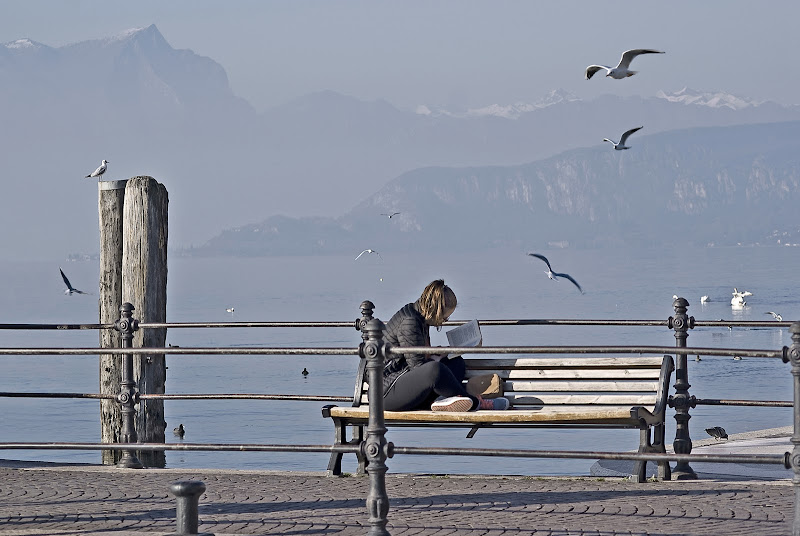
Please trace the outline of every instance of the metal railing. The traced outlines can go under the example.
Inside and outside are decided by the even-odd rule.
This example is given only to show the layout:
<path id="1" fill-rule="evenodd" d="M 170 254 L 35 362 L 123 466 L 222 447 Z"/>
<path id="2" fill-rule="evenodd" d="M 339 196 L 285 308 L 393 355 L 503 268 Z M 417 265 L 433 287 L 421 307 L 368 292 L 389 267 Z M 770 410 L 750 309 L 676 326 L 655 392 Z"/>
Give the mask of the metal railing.
<path id="1" fill-rule="evenodd" d="M 120 319 L 113 324 L 0 324 L 0 329 L 42 330 L 115 329 L 121 332 L 122 348 L 0 348 L 0 355 L 95 355 L 99 353 L 122 356 L 122 374 L 118 395 L 75 393 L 0 393 L 1 397 L 75 398 L 115 399 L 121 405 L 122 431 L 120 443 L 0 443 L 0 449 L 83 450 L 110 450 L 123 452 L 119 467 L 142 467 L 134 451 L 225 451 L 359 453 L 366 458 L 371 489 L 366 500 L 371 534 L 385 534 L 389 505 L 385 482 L 386 460 L 395 455 L 439 455 L 667 461 L 678 462 L 672 473 L 677 479 L 698 477 L 689 464 L 693 461 L 723 463 L 752 463 L 781 465 L 794 470 L 795 510 L 794 534 L 800 535 L 800 322 L 696 321 L 685 313 L 689 303 L 679 297 L 674 303 L 675 315 L 665 320 L 565 320 L 551 319 L 481 320 L 482 326 L 544 325 L 665 326 L 674 331 L 677 346 L 512 346 L 452 348 L 452 352 L 476 354 L 626 354 L 649 353 L 677 355 L 675 394 L 669 397 L 669 405 L 675 409 L 676 435 L 673 445 L 674 453 L 658 453 L 421 447 L 396 446 L 386 440 L 386 428 L 383 418 L 383 368 L 386 358 L 395 353 L 437 354 L 440 350 L 428 347 L 394 349 L 383 341 L 384 323 L 372 316 L 374 305 L 367 300 L 361 304 L 362 316 L 354 322 L 235 322 L 213 323 L 139 323 L 133 316 L 133 305 L 122 305 Z M 369 419 L 365 435 L 360 444 L 344 445 L 252 444 L 189 444 L 139 443 L 135 426 L 135 404 L 144 399 L 243 399 L 352 401 L 352 397 L 312 395 L 220 394 L 209 395 L 191 394 L 138 393 L 135 388 L 132 357 L 144 353 L 199 355 L 323 355 L 334 356 L 357 355 L 365 361 L 369 389 Z M 688 425 L 690 410 L 700 404 L 793 407 L 793 452 L 773 455 L 693 454 Z M 270 347 L 226 348 L 219 347 L 205 348 L 170 347 L 162 348 L 132 348 L 133 333 L 139 329 L 162 328 L 202 328 L 254 327 L 354 327 L 360 331 L 363 341 L 358 348 L 274 348 Z M 687 359 L 688 354 L 714 356 L 738 356 L 778 359 L 792 363 L 794 402 L 698 399 L 689 394 Z M 694 347 L 686 346 L 688 331 L 697 326 L 790 327 L 793 345 L 776 350 Z M 462 322 L 447 322 L 456 326 Z"/>

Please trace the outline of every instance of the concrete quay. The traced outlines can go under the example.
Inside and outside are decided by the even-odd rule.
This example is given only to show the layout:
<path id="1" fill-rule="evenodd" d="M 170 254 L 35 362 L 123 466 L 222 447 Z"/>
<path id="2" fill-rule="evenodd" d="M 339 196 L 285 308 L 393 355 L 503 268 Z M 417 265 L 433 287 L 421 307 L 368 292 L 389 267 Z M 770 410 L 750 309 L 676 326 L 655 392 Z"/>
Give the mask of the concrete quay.
<path id="1" fill-rule="evenodd" d="M 566 536 L 589 535 L 768 535 L 791 534 L 794 497 L 790 470 L 767 466 L 723 469 L 715 466 L 695 469 L 702 479 L 637 484 L 616 476 L 561 477 L 557 478 L 387 474 L 387 487 L 390 503 L 388 531 L 393 535 L 535 535 Z M 173 533 L 176 529 L 176 498 L 169 493 L 170 483 L 186 480 L 202 480 L 207 488 L 199 504 L 199 531 L 218 535 L 305 534 L 366 534 L 369 529 L 365 503 L 369 485 L 368 477 L 327 477 L 323 473 L 256 471 L 161 469 L 130 470 L 90 465 L 74 465 L 0 460 L 0 534 L 17 536 L 90 534 L 124 536 Z M 787 434 L 770 438 L 754 437 L 739 439 L 733 436 L 723 447 L 732 452 L 746 452 L 749 447 L 764 453 L 791 450 Z"/>

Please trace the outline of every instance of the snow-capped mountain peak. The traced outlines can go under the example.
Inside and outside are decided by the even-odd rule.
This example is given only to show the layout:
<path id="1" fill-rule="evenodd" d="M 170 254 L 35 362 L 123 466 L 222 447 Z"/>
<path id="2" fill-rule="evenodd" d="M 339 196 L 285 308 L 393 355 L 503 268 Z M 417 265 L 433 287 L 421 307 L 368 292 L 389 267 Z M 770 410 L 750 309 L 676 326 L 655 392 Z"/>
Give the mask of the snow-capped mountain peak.
<path id="1" fill-rule="evenodd" d="M 660 91 L 656 94 L 656 98 L 664 99 L 671 102 L 680 103 L 687 105 L 694 105 L 705 106 L 713 108 L 721 108 L 726 107 L 735 110 L 740 110 L 745 108 L 759 106 L 763 102 L 722 92 L 702 92 L 686 87 L 679 91 L 672 93 L 667 93 Z"/>
<path id="2" fill-rule="evenodd" d="M 40 49 L 46 46 L 28 38 L 22 38 L 14 41 L 8 42 L 3 45 L 8 49 L 20 50 L 27 49 Z"/>
<path id="3" fill-rule="evenodd" d="M 502 105 L 497 103 L 478 108 L 472 108 L 468 109 L 464 112 L 453 112 L 443 109 L 437 109 L 433 110 L 429 107 L 423 104 L 419 105 L 416 109 L 416 114 L 423 115 L 462 117 L 476 117 L 491 116 L 500 117 L 508 119 L 517 119 L 525 114 L 557 104 L 567 102 L 580 100 L 577 96 L 566 90 L 559 88 L 550 91 L 546 96 L 532 103 L 524 102 L 520 101 L 512 104 Z"/>

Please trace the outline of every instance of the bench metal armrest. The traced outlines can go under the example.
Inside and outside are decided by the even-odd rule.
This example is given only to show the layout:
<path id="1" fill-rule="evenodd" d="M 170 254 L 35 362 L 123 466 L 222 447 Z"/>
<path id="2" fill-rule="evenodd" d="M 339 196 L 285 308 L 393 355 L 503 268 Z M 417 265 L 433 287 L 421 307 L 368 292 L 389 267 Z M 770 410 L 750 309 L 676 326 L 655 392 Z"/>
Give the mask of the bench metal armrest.
<path id="1" fill-rule="evenodd" d="M 642 421 L 648 425 L 653 425 L 665 423 L 666 409 L 668 405 L 668 396 L 669 384 L 674 367 L 674 361 L 671 355 L 665 355 L 661 367 L 655 404 L 652 412 L 644 407 L 636 407 L 631 409 L 631 416 Z"/>

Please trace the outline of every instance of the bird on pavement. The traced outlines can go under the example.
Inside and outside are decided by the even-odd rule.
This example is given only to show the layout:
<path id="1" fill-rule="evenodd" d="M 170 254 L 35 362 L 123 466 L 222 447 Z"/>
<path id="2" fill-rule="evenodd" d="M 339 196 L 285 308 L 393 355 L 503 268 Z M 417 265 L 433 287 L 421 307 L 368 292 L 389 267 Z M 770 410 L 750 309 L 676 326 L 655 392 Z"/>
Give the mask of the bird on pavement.
<path id="1" fill-rule="evenodd" d="M 90 174 L 85 176 L 85 178 L 90 178 L 99 177 L 103 175 L 106 171 L 107 169 L 107 164 L 109 163 L 107 160 L 103 159 L 100 166 L 94 171 Z"/>
<path id="2" fill-rule="evenodd" d="M 651 49 L 633 49 L 623 52 L 619 64 L 615 67 L 611 67 L 603 65 L 591 65 L 586 68 L 585 77 L 588 81 L 597 72 L 602 69 L 606 70 L 606 77 L 610 77 L 614 79 L 621 79 L 632 76 L 638 72 L 629 69 L 631 63 L 638 55 L 645 54 L 663 54 L 664 52 Z"/>
<path id="3" fill-rule="evenodd" d="M 728 439 L 728 436 L 726 432 L 723 427 L 715 426 L 717 427 L 706 428 L 705 431 L 711 436 L 717 439 Z"/>
<path id="4" fill-rule="evenodd" d="M 640 127 L 634 128 L 627 131 L 621 136 L 619 143 L 617 143 L 612 140 L 608 138 L 603 139 L 604 142 L 608 142 L 612 144 L 615 150 L 626 150 L 631 147 L 625 145 L 628 137 L 637 131 L 643 128 L 641 125 Z"/>
<path id="5" fill-rule="evenodd" d="M 72 295 L 73 293 L 82 294 L 88 294 L 80 290 L 74 288 L 71 284 L 69 280 L 61 268 L 59 268 L 61 276 L 65 284 L 66 284 L 67 288 L 64 292 L 67 295 Z"/>
<path id="6" fill-rule="evenodd" d="M 577 287 L 579 291 L 583 294 L 583 290 L 576 280 L 568 274 L 564 273 L 558 273 L 553 271 L 550 264 L 549 260 L 544 256 L 540 254 L 534 253 L 528 253 L 529 256 L 535 257 L 545 262 L 548 268 L 549 269 L 545 272 L 551 280 L 558 280 L 558 278 L 563 278 L 567 279 L 573 283 Z"/>

